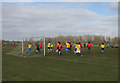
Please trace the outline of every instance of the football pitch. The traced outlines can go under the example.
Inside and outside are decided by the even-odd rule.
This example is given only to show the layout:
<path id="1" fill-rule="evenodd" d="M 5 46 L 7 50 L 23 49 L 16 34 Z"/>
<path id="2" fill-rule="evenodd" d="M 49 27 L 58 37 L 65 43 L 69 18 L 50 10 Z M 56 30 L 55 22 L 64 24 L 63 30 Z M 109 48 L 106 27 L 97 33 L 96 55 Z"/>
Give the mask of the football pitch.
<path id="1" fill-rule="evenodd" d="M 73 51 L 75 50 L 73 48 L 70 53 L 66 54 L 65 51 L 65 46 L 62 50 L 62 54 L 60 57 L 56 52 L 56 47 L 53 48 L 53 52 L 49 53 L 48 53 L 46 48 L 46 56 L 43 56 L 43 52 L 42 54 L 36 54 L 34 49 L 31 55 L 26 54 L 25 57 L 19 55 L 7 54 L 8 53 L 14 49 L 18 48 L 16 47 L 6 46 L 8 47 L 3 48 L 2 51 L 2 80 L 5 81 L 117 81 L 118 79 L 118 48 L 105 48 L 105 52 L 102 54 L 100 53 L 101 49 L 98 47 L 93 46 L 90 53 L 87 52 L 87 48 L 83 48 L 82 51 L 82 55 L 84 56 L 76 56 Z"/>

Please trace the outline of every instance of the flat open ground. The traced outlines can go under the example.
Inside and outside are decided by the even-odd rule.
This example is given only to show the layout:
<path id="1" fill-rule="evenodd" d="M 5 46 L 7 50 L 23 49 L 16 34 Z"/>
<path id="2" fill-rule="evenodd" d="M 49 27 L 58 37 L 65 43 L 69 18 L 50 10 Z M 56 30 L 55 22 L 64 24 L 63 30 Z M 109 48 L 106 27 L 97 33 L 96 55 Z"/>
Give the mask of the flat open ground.
<path id="1" fill-rule="evenodd" d="M 19 55 L 11 54 L 8 52 L 12 52 L 13 49 L 16 49 L 16 51 L 18 47 L 12 47 L 8 46 L 2 49 L 2 61 L 3 67 L 2 65 L 3 78 L 2 76 L 3 81 L 117 81 L 118 79 L 118 48 L 105 48 L 105 50 L 104 54 L 102 54 L 100 53 L 100 49 L 99 47 L 95 47 L 93 46 L 90 53 L 87 52 L 87 48 L 83 48 L 82 51 L 82 55 L 84 56 L 75 56 L 75 54 L 73 52 L 74 49 L 68 54 L 65 53 L 65 48 L 63 48 L 62 53 L 63 55 L 58 57 L 56 51 L 55 53 L 56 47 L 54 47 L 53 52 L 49 53 L 46 52 L 46 56 L 44 58 L 43 54 L 37 54 L 37 57 L 32 55 L 36 55 L 34 50 L 31 55 L 25 54 L 23 54 L 27 57 L 24 57 Z"/>

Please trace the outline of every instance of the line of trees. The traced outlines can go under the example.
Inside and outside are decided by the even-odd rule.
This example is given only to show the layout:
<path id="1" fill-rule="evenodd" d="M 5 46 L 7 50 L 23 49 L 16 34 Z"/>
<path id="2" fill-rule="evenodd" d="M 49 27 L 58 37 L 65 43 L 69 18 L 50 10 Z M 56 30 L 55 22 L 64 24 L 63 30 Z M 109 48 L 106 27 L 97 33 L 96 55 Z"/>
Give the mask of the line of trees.
<path id="1" fill-rule="evenodd" d="M 46 43 L 50 42 L 49 41 L 54 43 L 58 43 L 56 42 L 61 41 L 63 43 L 67 42 L 65 41 L 70 41 L 72 43 L 81 42 L 82 43 L 86 43 L 90 42 L 95 45 L 96 45 L 100 43 L 105 43 L 110 44 L 110 43 L 114 45 L 118 45 L 119 42 L 120 44 L 119 38 L 118 37 L 110 38 L 108 35 L 107 37 L 100 35 L 84 35 L 82 36 L 63 36 L 51 37 L 47 37 L 46 39 Z"/>
<path id="2" fill-rule="evenodd" d="M 110 38 L 108 35 L 107 37 L 100 35 L 90 35 L 76 36 L 70 36 L 72 35 L 66 36 L 64 36 L 60 35 L 62 36 L 52 37 L 46 37 L 46 45 L 50 40 L 51 43 L 55 43 L 55 45 L 58 41 L 62 41 L 60 42 L 64 44 L 67 40 L 68 41 L 72 43 L 81 42 L 82 44 L 90 42 L 95 45 L 99 44 L 100 42 L 100 44 L 103 43 L 110 44 L 110 43 L 114 45 L 116 45 L 120 44 L 120 38 L 118 37 Z M 35 42 L 36 41 L 37 43 L 38 39 L 37 41 L 35 40 L 33 39 L 35 38 L 32 38 L 24 40 L 24 42 Z M 18 43 L 22 41 L 6 41 L 9 42 L 14 42 Z M 43 42 L 43 39 L 40 39 L 39 42 Z M 2 40 L 2 42 L 5 42 L 5 40 Z"/>

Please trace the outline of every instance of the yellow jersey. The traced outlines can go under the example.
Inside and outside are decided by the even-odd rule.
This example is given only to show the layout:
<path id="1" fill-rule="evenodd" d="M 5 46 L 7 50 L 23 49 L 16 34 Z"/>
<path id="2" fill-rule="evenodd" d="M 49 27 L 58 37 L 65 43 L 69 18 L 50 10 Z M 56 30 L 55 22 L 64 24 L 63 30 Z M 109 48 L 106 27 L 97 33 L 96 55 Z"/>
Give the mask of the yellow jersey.
<path id="1" fill-rule="evenodd" d="M 50 46 L 53 47 L 53 44 Z"/>
<path id="2" fill-rule="evenodd" d="M 104 48 L 106 46 L 102 44 L 101 47 L 102 48 Z"/>
<path id="3" fill-rule="evenodd" d="M 68 49 L 70 46 L 70 44 L 68 43 L 66 43 Z"/>
<path id="4" fill-rule="evenodd" d="M 28 48 L 31 48 L 33 46 L 30 44 L 28 44 Z"/>
<path id="5" fill-rule="evenodd" d="M 59 45 L 59 43 L 56 44 Z"/>
<path id="6" fill-rule="evenodd" d="M 77 48 L 77 44 L 75 44 L 75 48 Z"/>
<path id="7" fill-rule="evenodd" d="M 77 50 L 80 50 L 80 45 L 75 46 L 77 47 Z"/>
<path id="8" fill-rule="evenodd" d="M 48 47 L 51 47 L 51 43 L 48 43 Z"/>

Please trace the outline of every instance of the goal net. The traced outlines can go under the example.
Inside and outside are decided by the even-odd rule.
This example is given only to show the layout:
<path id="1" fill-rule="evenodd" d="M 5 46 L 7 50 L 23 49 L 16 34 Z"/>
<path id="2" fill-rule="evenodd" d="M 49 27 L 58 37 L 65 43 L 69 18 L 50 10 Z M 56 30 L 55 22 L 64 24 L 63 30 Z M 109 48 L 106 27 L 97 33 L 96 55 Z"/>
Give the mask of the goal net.
<path id="1" fill-rule="evenodd" d="M 31 37 L 29 38 L 24 38 L 22 42 L 21 48 L 22 50 L 21 51 L 21 55 L 24 56 L 45 56 L 45 38 L 43 37 Z"/>
<path id="2" fill-rule="evenodd" d="M 14 46 L 14 42 L 11 47 L 13 49 L 11 50 L 6 54 L 9 54 L 17 56 L 45 56 L 45 38 L 43 37 L 30 37 L 28 38 L 23 38 L 23 40 L 18 42 L 17 41 L 15 45 Z"/>

